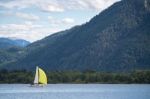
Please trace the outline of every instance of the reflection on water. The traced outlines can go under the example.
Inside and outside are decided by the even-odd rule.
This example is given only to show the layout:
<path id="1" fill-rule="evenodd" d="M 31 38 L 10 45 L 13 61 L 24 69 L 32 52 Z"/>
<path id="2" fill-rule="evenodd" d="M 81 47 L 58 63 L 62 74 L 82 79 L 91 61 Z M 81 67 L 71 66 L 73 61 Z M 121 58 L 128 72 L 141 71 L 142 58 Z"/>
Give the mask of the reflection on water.
<path id="1" fill-rule="evenodd" d="M 125 84 L 127 85 L 113 84 L 49 84 L 48 86 L 42 87 L 31 87 L 30 85 L 26 84 L 0 84 L 0 99 L 150 99 L 150 85 L 137 85 L 131 84 L 132 85 Z"/>

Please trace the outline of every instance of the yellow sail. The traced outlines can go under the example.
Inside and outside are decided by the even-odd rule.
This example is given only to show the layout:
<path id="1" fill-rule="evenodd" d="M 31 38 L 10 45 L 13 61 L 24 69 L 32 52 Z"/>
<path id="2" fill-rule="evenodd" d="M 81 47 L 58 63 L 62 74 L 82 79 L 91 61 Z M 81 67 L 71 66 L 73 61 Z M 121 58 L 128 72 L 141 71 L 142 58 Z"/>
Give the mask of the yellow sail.
<path id="1" fill-rule="evenodd" d="M 44 71 L 40 68 L 38 68 L 39 74 L 39 83 L 42 84 L 47 84 L 47 77 Z"/>

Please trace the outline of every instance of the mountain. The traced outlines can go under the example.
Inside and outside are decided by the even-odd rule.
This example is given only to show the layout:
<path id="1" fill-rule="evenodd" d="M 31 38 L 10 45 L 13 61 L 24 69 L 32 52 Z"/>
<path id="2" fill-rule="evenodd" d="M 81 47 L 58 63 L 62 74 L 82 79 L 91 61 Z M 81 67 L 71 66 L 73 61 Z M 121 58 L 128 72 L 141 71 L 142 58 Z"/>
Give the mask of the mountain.
<path id="1" fill-rule="evenodd" d="M 88 22 L 80 26 L 77 26 L 67 30 L 54 34 L 36 42 L 29 45 L 26 48 L 27 53 L 25 57 L 21 58 L 16 61 L 6 65 L 4 67 L 8 69 L 22 69 L 33 70 L 37 65 L 41 67 L 46 70 L 55 71 L 77 70 L 78 71 L 92 70 L 101 71 L 113 72 L 130 71 L 138 69 L 150 69 L 150 10 L 150 5 L 149 0 L 123 0 L 116 3 L 93 18 Z"/>
<path id="2" fill-rule="evenodd" d="M 15 47 L 13 46 L 18 47 L 24 47 L 28 45 L 29 43 L 30 45 L 30 42 L 22 39 L 12 38 L 0 38 L 0 50 L 2 48 L 6 48 Z"/>
<path id="3" fill-rule="evenodd" d="M 24 56 L 26 52 L 25 52 L 23 48 L 31 43 L 27 41 L 22 39 L 14 38 L 0 38 L 0 66 L 6 64 L 13 62 L 19 59 L 19 58 Z"/>
<path id="4" fill-rule="evenodd" d="M 23 48 L 19 47 L 9 47 L 11 48 L 0 49 L 0 67 L 5 64 L 7 64 L 15 61 L 24 56 L 25 56 L 25 52 L 26 53 Z"/>

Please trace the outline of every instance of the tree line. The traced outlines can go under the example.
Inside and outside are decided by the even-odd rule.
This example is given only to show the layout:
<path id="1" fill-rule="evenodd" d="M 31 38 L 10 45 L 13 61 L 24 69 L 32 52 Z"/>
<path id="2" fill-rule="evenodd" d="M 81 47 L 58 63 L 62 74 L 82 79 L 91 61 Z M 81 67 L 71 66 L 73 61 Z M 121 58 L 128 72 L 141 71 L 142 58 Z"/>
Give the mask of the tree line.
<path id="1" fill-rule="evenodd" d="M 136 71 L 128 73 L 110 73 L 104 72 L 88 71 L 84 72 L 74 71 L 60 71 L 50 72 L 46 72 L 48 80 L 48 83 L 53 83 L 51 84 L 60 83 L 95 83 L 112 84 L 128 84 L 133 83 L 146 84 L 150 84 L 150 70 L 144 71 L 139 70 L 141 71 Z M 24 84 L 32 83 L 34 79 L 35 74 L 32 72 L 24 70 L 16 71 L 15 69 L 14 71 L 0 70 L 0 83 L 26 83 Z"/>

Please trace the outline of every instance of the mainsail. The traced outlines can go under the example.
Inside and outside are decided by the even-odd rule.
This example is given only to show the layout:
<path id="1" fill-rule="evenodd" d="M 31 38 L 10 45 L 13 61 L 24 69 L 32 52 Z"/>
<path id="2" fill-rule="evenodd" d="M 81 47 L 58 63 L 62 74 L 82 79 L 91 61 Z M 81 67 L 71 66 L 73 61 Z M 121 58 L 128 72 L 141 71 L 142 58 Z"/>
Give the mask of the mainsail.
<path id="1" fill-rule="evenodd" d="M 34 84 L 38 84 L 38 67 L 36 67 L 36 71 L 35 75 Z"/>
<path id="2" fill-rule="evenodd" d="M 36 67 L 36 71 L 35 75 L 34 84 L 42 84 L 46 85 L 47 83 L 47 78 L 46 73 L 41 69 L 42 68 Z"/>

